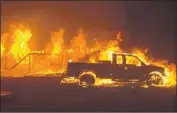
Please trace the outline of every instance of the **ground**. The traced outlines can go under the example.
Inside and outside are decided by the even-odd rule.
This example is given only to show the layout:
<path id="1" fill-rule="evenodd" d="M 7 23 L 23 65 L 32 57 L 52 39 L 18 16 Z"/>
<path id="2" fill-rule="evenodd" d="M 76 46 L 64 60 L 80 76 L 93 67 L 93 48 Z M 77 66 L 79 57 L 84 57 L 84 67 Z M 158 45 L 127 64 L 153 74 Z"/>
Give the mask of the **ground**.
<path id="1" fill-rule="evenodd" d="M 141 112 L 142 111 L 160 111 L 158 112 L 167 111 L 177 111 L 176 92 L 176 88 L 146 88 L 148 89 L 140 88 L 133 88 L 129 87 L 117 88 L 96 88 L 98 87 L 90 88 L 80 88 L 76 86 L 60 85 L 60 77 L 25 77 L 21 78 L 1 78 L 1 90 L 8 90 L 13 91 L 16 95 L 12 98 L 5 99 L 1 99 L 1 111 L 17 111 L 15 112 L 24 111 L 31 111 L 31 112 L 35 111 L 37 112 L 48 111 L 52 112 L 53 111 L 68 111 L 66 112 L 75 111 L 86 111 L 84 112 L 91 111 L 130 111 L 130 112 L 137 111 Z"/>

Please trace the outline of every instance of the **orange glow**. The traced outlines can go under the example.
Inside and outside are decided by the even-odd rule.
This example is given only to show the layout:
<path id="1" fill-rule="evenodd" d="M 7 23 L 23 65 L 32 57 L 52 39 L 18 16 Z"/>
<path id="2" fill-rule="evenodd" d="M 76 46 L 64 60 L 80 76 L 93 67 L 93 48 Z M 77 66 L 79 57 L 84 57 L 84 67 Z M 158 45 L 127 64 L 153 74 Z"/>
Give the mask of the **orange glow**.
<path id="1" fill-rule="evenodd" d="M 1 55 L 2 57 L 5 50 L 4 46 L 3 45 L 2 43 L 1 46 Z"/>
<path id="2" fill-rule="evenodd" d="M 47 75 L 52 75 L 53 77 L 54 74 L 59 76 L 60 75 L 56 73 L 60 73 L 62 72 L 57 72 L 50 69 L 44 71 L 40 71 L 34 74 L 38 74 L 42 76 Z"/>
<path id="3" fill-rule="evenodd" d="M 60 54 L 62 52 L 64 41 L 63 37 L 64 35 L 64 29 L 61 29 L 57 32 L 53 32 L 51 37 L 51 41 L 53 45 L 53 46 L 52 54 L 54 55 L 55 54 Z"/>
<path id="4" fill-rule="evenodd" d="M 12 32 L 8 32 L 9 36 L 13 39 L 12 45 L 11 43 L 5 43 L 1 42 L 1 58 L 4 54 L 6 51 L 9 58 L 11 62 L 12 59 L 17 62 L 23 58 L 26 55 L 30 53 L 48 53 L 52 55 L 50 56 L 43 56 L 44 58 L 43 60 L 39 58 L 38 60 L 38 64 L 36 64 L 32 60 L 32 64 L 37 65 L 37 73 L 49 74 L 51 73 L 62 72 L 66 71 L 67 63 L 70 62 L 85 62 L 96 63 L 100 60 L 106 60 L 111 61 L 112 59 L 112 54 L 115 53 L 124 53 L 125 51 L 124 49 L 120 47 L 120 43 L 124 42 L 123 41 L 123 38 L 121 32 L 118 32 L 118 33 L 115 40 L 96 40 L 96 38 L 94 38 L 92 46 L 89 43 L 87 39 L 91 37 L 89 37 L 88 36 L 83 29 L 79 29 L 78 33 L 71 40 L 68 45 L 66 44 L 64 34 L 65 34 L 65 30 L 64 29 L 60 29 L 55 32 L 52 32 L 52 34 L 50 38 L 50 42 L 48 42 L 47 46 L 40 51 L 35 51 L 30 48 L 29 47 L 28 43 L 29 41 L 32 37 L 32 33 L 33 31 L 23 25 L 19 25 L 21 26 L 13 26 Z M 161 86 L 168 87 L 175 86 L 176 84 L 176 64 L 170 64 L 169 65 L 168 60 L 159 60 L 149 57 L 148 56 L 148 49 L 143 50 L 139 48 L 133 48 L 133 50 L 128 52 L 136 56 L 140 59 L 146 64 L 153 64 L 151 65 L 159 66 L 165 68 L 165 71 L 166 77 L 163 77 L 163 85 Z M 96 78 L 96 85 L 108 83 L 106 84 L 112 84 L 115 82 L 108 78 L 103 80 Z M 134 64 L 138 66 L 140 66 L 140 62 L 139 62 L 131 57 L 127 57 L 127 63 Z M 27 59 L 21 64 L 25 64 L 20 67 L 25 67 L 29 60 Z M 59 54 L 57 57 L 53 57 L 56 55 L 54 54 Z M 6 38 L 4 38 L 4 40 L 9 40 Z M 147 86 L 143 86 L 141 87 L 146 87 L 147 89 Z M 56 66 L 54 69 L 54 65 Z M 70 81 L 74 78 L 70 79 Z"/>
<path id="5" fill-rule="evenodd" d="M 82 84 L 79 83 L 79 79 L 81 77 L 85 75 L 86 74 L 87 76 L 87 74 L 91 76 L 95 79 L 95 83 L 91 85 L 94 86 L 103 86 L 112 85 L 116 82 L 111 80 L 113 79 L 106 78 L 104 79 L 97 78 L 95 73 L 91 71 L 86 71 L 82 73 L 81 73 L 79 77 L 79 78 L 78 78 L 74 77 L 70 77 L 64 78 L 61 82 L 62 84 L 66 83 L 69 84 L 76 83 L 80 85 Z M 87 85 L 87 83 L 83 83 L 86 85 Z M 88 86 L 83 86 L 84 88 Z"/>
<path id="6" fill-rule="evenodd" d="M 143 51 L 136 49 L 132 52 L 137 56 L 141 59 L 141 60 L 147 64 L 151 64 L 157 66 L 163 67 L 165 69 L 165 73 L 166 77 L 163 77 L 163 86 L 168 86 L 166 87 L 171 86 L 175 86 L 176 84 L 176 65 L 174 64 L 169 64 L 167 60 L 156 60 L 152 58 L 151 59 L 147 57 L 146 56 L 147 48 L 144 52 L 143 54 Z"/>
<path id="7" fill-rule="evenodd" d="M 30 50 L 28 46 L 28 42 L 32 35 L 31 31 L 29 29 L 25 28 L 23 27 L 25 26 L 19 25 L 21 26 L 13 31 L 13 35 L 11 36 L 13 36 L 13 40 L 14 42 L 11 47 L 10 52 L 13 56 L 14 58 L 17 62 L 26 55 L 30 52 Z"/>
<path id="8" fill-rule="evenodd" d="M 73 55 L 72 53 L 72 58 L 74 61 L 82 58 L 86 55 L 87 51 L 88 47 L 87 49 L 87 45 L 86 38 L 87 38 L 85 33 L 84 33 L 83 29 L 79 29 L 78 34 L 76 36 L 75 35 L 71 41 L 71 46 L 73 53 L 72 51 Z"/>
<path id="9" fill-rule="evenodd" d="M 101 43 L 104 44 L 102 46 L 104 47 L 105 45 L 105 48 L 100 48 L 101 50 L 100 57 L 99 55 L 99 60 L 111 60 L 113 52 L 114 53 L 122 53 L 123 52 L 119 45 L 122 40 L 121 37 L 120 33 L 121 35 L 120 31 L 117 36 L 116 40 L 112 40 L 110 41 L 104 43 L 106 44 Z"/>
<path id="10" fill-rule="evenodd" d="M 67 62 L 72 62 L 72 59 L 71 59 Z"/>

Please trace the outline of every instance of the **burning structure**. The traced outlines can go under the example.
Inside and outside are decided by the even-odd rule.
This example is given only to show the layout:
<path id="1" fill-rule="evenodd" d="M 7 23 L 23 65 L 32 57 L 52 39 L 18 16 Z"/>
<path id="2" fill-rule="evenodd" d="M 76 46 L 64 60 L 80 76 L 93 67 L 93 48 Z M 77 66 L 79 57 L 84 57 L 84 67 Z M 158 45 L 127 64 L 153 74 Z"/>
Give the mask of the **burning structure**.
<path id="1" fill-rule="evenodd" d="M 87 36 L 81 28 L 78 33 L 71 41 L 69 46 L 65 44 L 64 35 L 66 30 L 62 29 L 56 32 L 53 32 L 51 36 L 51 40 L 43 50 L 32 50 L 28 45 L 29 40 L 32 38 L 32 31 L 23 25 L 10 25 L 10 32 L 5 33 L 1 34 L 2 39 L 1 44 L 1 77 L 8 77 L 10 76 L 15 77 L 20 77 L 28 75 L 38 76 L 47 74 L 48 76 L 53 73 L 61 73 L 65 72 L 68 62 L 77 62 L 94 63 L 98 63 L 101 59 L 108 62 L 112 60 L 112 53 L 124 53 L 124 50 L 120 46 L 120 44 L 123 40 L 119 31 L 115 40 L 108 40 L 104 41 L 98 40 L 94 40 L 94 44 L 90 45 L 86 39 Z M 163 85 L 172 87 L 176 85 L 176 64 L 169 64 L 167 60 L 158 60 L 151 58 L 147 57 L 147 49 L 143 50 L 141 49 L 133 48 L 133 50 L 128 52 L 135 55 L 139 58 L 146 64 L 150 64 L 164 68 L 164 72 L 166 76 L 163 80 Z M 127 58 L 127 62 L 132 63 L 130 62 L 136 63 L 133 58 Z"/>

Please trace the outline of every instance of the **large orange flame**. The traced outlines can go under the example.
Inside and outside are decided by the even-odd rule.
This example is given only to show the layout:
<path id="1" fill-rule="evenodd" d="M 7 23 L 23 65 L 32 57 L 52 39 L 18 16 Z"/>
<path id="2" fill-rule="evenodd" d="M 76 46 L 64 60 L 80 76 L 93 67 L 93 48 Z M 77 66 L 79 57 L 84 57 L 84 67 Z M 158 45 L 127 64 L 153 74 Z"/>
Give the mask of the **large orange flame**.
<path id="1" fill-rule="evenodd" d="M 134 49 L 132 53 L 139 57 L 141 60 L 147 64 L 151 64 L 157 66 L 163 67 L 165 69 L 165 73 L 166 77 L 162 78 L 164 79 L 164 85 L 169 86 L 175 86 L 176 84 L 176 65 L 174 64 L 169 64 L 167 60 L 156 60 L 152 58 L 148 58 L 146 54 L 147 53 L 147 49 L 143 51 L 140 49 Z"/>
<path id="2" fill-rule="evenodd" d="M 44 60 L 43 61 L 40 57 L 39 59 L 37 64 L 38 64 L 37 72 L 48 73 L 52 72 L 52 73 L 56 72 L 65 71 L 68 62 L 79 61 L 89 62 L 94 63 L 98 62 L 100 60 L 109 60 L 109 62 L 112 58 L 112 53 L 122 53 L 126 52 L 120 47 L 120 43 L 124 40 L 123 39 L 120 32 L 119 31 L 115 40 L 107 40 L 105 41 L 99 40 L 94 39 L 94 46 L 88 46 L 89 44 L 87 41 L 88 36 L 86 34 L 83 30 L 84 29 L 79 29 L 79 31 L 77 35 L 73 37 L 74 38 L 70 41 L 70 45 L 68 47 L 64 42 L 64 35 L 65 31 L 64 29 L 60 29 L 56 32 L 52 32 L 51 39 L 51 41 L 44 50 L 40 51 L 31 51 L 31 50 L 28 46 L 28 42 L 32 36 L 32 32 L 27 28 L 26 28 L 22 25 L 14 27 L 11 34 L 11 36 L 13 39 L 13 43 L 8 45 L 1 42 L 1 56 L 3 56 L 5 51 L 11 54 L 7 54 L 10 55 L 17 61 L 18 61 L 22 58 L 29 53 L 33 52 L 34 53 L 39 53 L 41 54 L 48 53 L 52 55 L 48 57 L 45 56 Z M 133 50 L 129 52 L 135 55 L 141 59 L 146 65 L 151 64 L 165 68 L 165 74 L 168 76 L 163 78 L 164 80 L 164 85 L 167 86 L 172 86 L 176 85 L 176 64 L 169 64 L 167 60 L 156 60 L 153 58 L 146 56 L 150 53 L 147 53 L 148 49 L 143 50 L 138 48 L 134 48 Z M 137 64 L 137 66 L 141 66 L 136 61 L 131 58 L 127 58 L 129 63 Z M 8 46 L 11 47 L 10 50 L 3 48 Z M 54 57 L 54 54 L 59 54 L 59 57 Z M 58 65 L 57 66 L 53 71 L 54 65 Z M 41 67 L 46 67 L 42 69 Z M 105 82 L 107 80 L 104 80 L 104 84 Z M 44 62 L 48 64 L 44 64 L 44 63 Z"/>
<path id="3" fill-rule="evenodd" d="M 52 55 L 53 53 L 53 55 L 56 54 L 60 54 L 61 53 L 63 49 L 64 39 L 63 40 L 64 34 L 64 29 L 61 29 L 57 32 L 53 32 L 51 37 L 51 41 L 53 45 Z"/>
<path id="4" fill-rule="evenodd" d="M 12 37 L 14 42 L 12 46 L 11 47 L 10 53 L 11 53 L 16 61 L 18 61 L 22 58 L 29 53 L 30 53 L 30 50 L 28 46 L 28 42 L 32 35 L 31 31 L 28 29 L 23 27 L 25 26 L 21 25 L 20 26 L 20 27 L 14 30 L 12 36 L 14 37 Z"/>
<path id="5" fill-rule="evenodd" d="M 87 45 L 86 38 L 87 38 L 85 33 L 84 33 L 83 29 L 80 28 L 77 35 L 73 37 L 73 40 L 71 40 L 71 45 L 72 51 L 75 51 L 71 53 L 74 53 L 72 54 L 72 58 L 73 60 L 77 60 L 84 57 L 86 55 L 87 51 L 88 47 L 87 49 Z"/>

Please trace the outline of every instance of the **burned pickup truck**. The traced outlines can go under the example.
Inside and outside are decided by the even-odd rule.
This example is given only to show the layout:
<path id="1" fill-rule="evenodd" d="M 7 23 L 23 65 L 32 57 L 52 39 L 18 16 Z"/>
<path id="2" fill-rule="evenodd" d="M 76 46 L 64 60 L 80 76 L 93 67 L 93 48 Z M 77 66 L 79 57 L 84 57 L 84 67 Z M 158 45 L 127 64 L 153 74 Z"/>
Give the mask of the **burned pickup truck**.
<path id="1" fill-rule="evenodd" d="M 92 86 L 95 84 L 96 80 L 96 78 L 102 78 L 100 79 L 108 78 L 112 79 L 114 81 L 119 81 L 126 82 L 132 80 L 136 80 L 140 82 L 145 82 L 150 86 L 155 85 L 162 84 L 163 80 L 163 76 L 165 76 L 164 72 L 164 68 L 146 64 L 139 58 L 136 55 L 124 53 L 118 54 L 113 53 L 115 54 L 112 54 L 112 60 L 110 61 L 101 61 L 97 63 L 93 63 L 73 62 L 69 62 L 68 65 L 67 70 L 65 74 L 65 77 L 74 77 L 78 79 L 78 84 L 81 86 Z"/>

